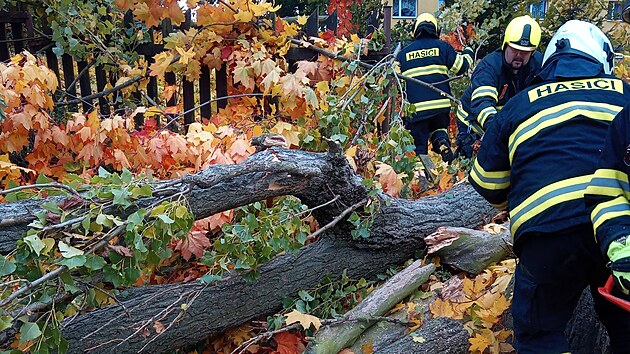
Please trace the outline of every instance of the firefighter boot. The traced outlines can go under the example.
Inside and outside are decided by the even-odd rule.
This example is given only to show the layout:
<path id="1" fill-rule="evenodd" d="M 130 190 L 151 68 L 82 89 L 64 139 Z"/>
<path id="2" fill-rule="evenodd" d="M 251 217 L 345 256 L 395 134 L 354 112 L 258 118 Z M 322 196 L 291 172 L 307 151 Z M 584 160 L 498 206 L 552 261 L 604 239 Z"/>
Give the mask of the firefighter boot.
<path id="1" fill-rule="evenodd" d="M 434 143 L 434 151 L 440 154 L 442 158 L 442 160 L 448 164 L 450 164 L 454 158 L 448 139 L 442 138 L 438 138 Z"/>

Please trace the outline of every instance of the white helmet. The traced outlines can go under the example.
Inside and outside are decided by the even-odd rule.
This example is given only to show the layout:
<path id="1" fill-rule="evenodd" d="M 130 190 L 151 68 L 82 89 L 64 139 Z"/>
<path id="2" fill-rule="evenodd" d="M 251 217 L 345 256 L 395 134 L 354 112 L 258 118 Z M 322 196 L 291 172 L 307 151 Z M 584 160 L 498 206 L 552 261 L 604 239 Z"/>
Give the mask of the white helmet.
<path id="1" fill-rule="evenodd" d="M 553 55 L 563 53 L 572 53 L 593 59 L 602 64 L 605 73 L 610 75 L 613 71 L 614 63 L 614 55 L 613 48 L 610 41 L 600 29 L 591 23 L 577 20 L 570 20 L 561 26 L 556 32 L 550 41 L 544 55 L 542 64 L 544 65 Z"/>

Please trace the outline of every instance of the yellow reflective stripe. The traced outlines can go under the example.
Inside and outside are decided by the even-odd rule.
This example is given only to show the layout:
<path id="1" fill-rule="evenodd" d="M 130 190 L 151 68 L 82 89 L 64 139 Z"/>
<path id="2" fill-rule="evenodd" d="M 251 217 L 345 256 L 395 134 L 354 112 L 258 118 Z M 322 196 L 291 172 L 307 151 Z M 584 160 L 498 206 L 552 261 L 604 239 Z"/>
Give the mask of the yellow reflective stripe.
<path id="1" fill-rule="evenodd" d="M 610 169 L 598 169 L 593 175 L 593 177 L 585 193 L 588 194 L 613 197 L 620 196 L 625 196 L 625 198 L 630 199 L 630 186 L 627 174 L 618 170 Z"/>
<path id="2" fill-rule="evenodd" d="M 442 132 L 440 131 L 447 133 L 448 135 L 448 132 L 446 128 L 441 128 L 439 129 L 434 130 L 431 132 L 431 136 L 433 136 L 435 133 L 440 132 Z"/>
<path id="3" fill-rule="evenodd" d="M 470 176 L 474 181 L 476 183 L 483 188 L 489 190 L 499 190 L 508 188 L 510 185 L 510 171 L 495 171 L 489 172 L 484 169 L 478 162 L 478 160 L 475 160 Z"/>
<path id="4" fill-rule="evenodd" d="M 626 197 L 622 196 L 618 196 L 617 198 L 598 204 L 591 213 L 591 218 L 595 232 L 596 232 L 597 228 L 607 221 L 621 216 L 630 216 L 630 206 Z"/>
<path id="5" fill-rule="evenodd" d="M 447 108 L 451 107 L 451 103 L 449 99 L 436 99 L 438 100 L 433 100 L 422 102 L 415 103 L 416 112 L 434 109 L 443 108 Z"/>
<path id="6" fill-rule="evenodd" d="M 506 210 L 508 205 L 508 201 L 506 201 L 500 204 L 495 204 L 491 203 L 491 205 L 495 208 L 499 210 Z"/>
<path id="7" fill-rule="evenodd" d="M 460 70 L 464 62 L 464 58 L 460 55 L 458 54 L 456 57 L 456 58 L 453 65 L 450 70 L 451 72 L 456 73 Z"/>
<path id="8" fill-rule="evenodd" d="M 494 101 L 497 101 L 498 93 L 496 88 L 492 86 L 480 86 L 474 90 L 471 96 L 471 100 L 474 100 L 479 98 L 485 96 L 491 97 Z"/>
<path id="9" fill-rule="evenodd" d="M 424 67 L 420 67 L 407 70 L 403 72 L 403 76 L 415 77 L 428 75 L 435 74 L 441 74 L 448 75 L 448 68 L 444 65 L 439 65 L 429 65 Z"/>
<path id="10" fill-rule="evenodd" d="M 593 175 L 585 175 L 559 181 L 543 187 L 523 201 L 510 212 L 512 222 L 511 229 L 513 234 L 516 234 L 517 229 L 524 223 L 537 215 L 554 206 L 561 203 L 577 199 L 583 198 L 586 189 Z"/>
<path id="11" fill-rule="evenodd" d="M 492 115 L 497 113 L 497 111 L 494 107 L 490 106 L 485 108 L 479 113 L 477 120 L 483 128 L 485 124 L 487 119 Z"/>
<path id="12" fill-rule="evenodd" d="M 512 161 L 515 152 L 518 146 L 544 129 L 567 121 L 581 115 L 596 120 L 611 121 L 623 107 L 620 106 L 602 103 L 578 101 L 572 101 L 560 105 L 545 109 L 525 121 L 518 126 L 511 135 L 509 139 L 509 147 L 510 161 Z"/>
<path id="13" fill-rule="evenodd" d="M 464 111 L 460 104 L 457 110 L 456 116 L 458 120 L 467 125 L 469 124 L 467 119 L 468 115 L 468 113 Z"/>

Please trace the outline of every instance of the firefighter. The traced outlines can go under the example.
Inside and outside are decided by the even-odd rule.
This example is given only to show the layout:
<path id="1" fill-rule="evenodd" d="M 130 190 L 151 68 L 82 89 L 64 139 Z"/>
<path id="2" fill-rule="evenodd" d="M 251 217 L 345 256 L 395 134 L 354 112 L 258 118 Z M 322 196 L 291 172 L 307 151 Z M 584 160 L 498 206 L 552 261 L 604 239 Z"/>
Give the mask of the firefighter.
<path id="1" fill-rule="evenodd" d="M 404 48 L 397 56 L 402 74 L 432 84 L 441 90 L 450 94 L 450 87 L 447 81 L 449 73 L 460 74 L 466 72 L 472 63 L 472 51 L 468 47 L 459 55 L 450 44 L 439 39 L 439 32 L 437 22 L 434 16 L 428 13 L 423 13 L 416 18 L 413 35 L 414 41 Z M 416 156 L 426 155 L 428 150 L 428 140 L 431 141 L 433 151 L 440 154 L 443 160 L 448 163 L 454 158 L 447 129 L 450 122 L 451 101 L 447 98 L 442 96 L 438 92 L 412 82 L 406 82 L 406 89 L 407 98 L 410 103 L 415 105 L 415 112 L 412 116 L 405 119 L 405 126 L 410 132 L 414 140 Z"/>
<path id="2" fill-rule="evenodd" d="M 536 50 L 540 42 L 541 30 L 537 22 L 529 16 L 521 16 L 513 19 L 506 28 L 501 48 L 485 56 L 476 66 L 471 78 L 471 85 L 465 91 L 461 98 L 461 104 L 458 108 L 457 115 L 458 133 L 456 139 L 457 148 L 456 155 L 470 158 L 473 152 L 472 145 L 482 135 L 486 125 L 503 105 L 518 93 L 527 87 L 540 70 L 542 59 L 542 54 Z M 476 124 L 472 125 L 468 122 L 473 120 Z"/>
<path id="3" fill-rule="evenodd" d="M 520 258 L 516 269 L 512 308 L 516 348 L 519 353 L 564 353 L 570 349 L 564 334 L 565 328 L 584 289 L 590 286 L 598 316 L 607 329 L 611 339 L 611 347 L 614 353 L 628 352 L 630 348 L 630 314 L 606 301 L 596 290 L 609 276 L 607 261 L 596 243 L 584 196 L 593 175 L 609 124 L 630 98 L 630 86 L 612 75 L 614 54 L 610 42 L 600 29 L 590 23 L 572 20 L 562 25 L 551 39 L 544 56 L 542 69 L 532 85 L 512 98 L 488 125 L 469 179 L 473 187 L 496 208 L 509 211 L 514 252 Z M 589 188 L 607 190 L 611 187 L 608 179 L 594 180 Z"/>

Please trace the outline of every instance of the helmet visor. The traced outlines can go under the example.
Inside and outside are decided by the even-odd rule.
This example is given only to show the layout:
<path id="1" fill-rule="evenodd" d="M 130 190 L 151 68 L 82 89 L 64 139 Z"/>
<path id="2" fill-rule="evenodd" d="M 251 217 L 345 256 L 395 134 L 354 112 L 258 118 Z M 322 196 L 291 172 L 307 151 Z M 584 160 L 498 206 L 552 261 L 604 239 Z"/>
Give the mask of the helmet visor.
<path id="1" fill-rule="evenodd" d="M 523 46 L 516 43 L 508 42 L 507 45 L 517 50 L 523 51 L 532 52 L 536 50 L 536 47 L 528 46 Z"/>

